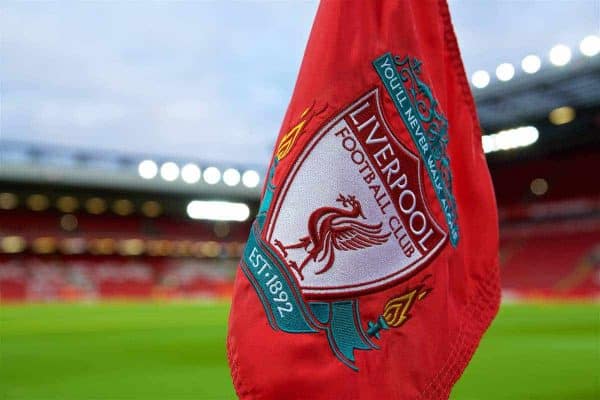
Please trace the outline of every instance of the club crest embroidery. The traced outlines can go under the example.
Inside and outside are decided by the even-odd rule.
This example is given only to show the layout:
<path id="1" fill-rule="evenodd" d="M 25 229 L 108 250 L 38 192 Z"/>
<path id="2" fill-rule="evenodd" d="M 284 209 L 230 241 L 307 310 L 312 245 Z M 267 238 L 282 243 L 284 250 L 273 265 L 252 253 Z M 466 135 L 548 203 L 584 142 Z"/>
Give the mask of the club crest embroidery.
<path id="1" fill-rule="evenodd" d="M 401 117 L 418 149 L 420 145 L 411 130 L 416 120 L 429 141 L 433 132 L 444 132 L 439 145 L 429 144 L 430 153 L 416 155 L 393 134 L 384 116 L 380 88 L 376 87 L 329 119 L 317 130 L 308 122 L 328 107 L 308 107 L 287 134 L 283 136 L 274 157 L 263 199 L 240 265 L 262 301 L 270 325 L 275 329 L 290 333 L 309 333 L 325 332 L 334 355 L 343 363 L 356 370 L 354 351 L 379 349 L 373 339 L 379 339 L 381 331 L 403 325 L 409 318 L 409 311 L 432 290 L 423 284 L 404 291 L 384 304 L 382 315 L 375 321 L 361 320 L 358 297 L 395 286 L 426 267 L 453 234 L 448 217 L 449 209 L 442 207 L 448 223 L 447 230 L 436 222 L 429 209 L 423 189 L 424 184 L 433 185 L 439 199 L 452 204 L 451 188 L 448 184 L 449 163 L 445 154 L 446 124 L 430 91 L 431 103 L 423 102 L 418 95 L 428 87 L 422 82 L 412 89 L 410 77 L 397 75 L 406 91 L 420 93 L 406 99 L 402 106 L 412 108 Z M 290 153 L 304 129 L 313 129 L 312 134 L 290 165 L 283 178 L 274 179 L 279 162 Z M 388 95 L 393 96 L 386 82 L 386 65 L 395 61 L 380 58 L 373 63 Z M 428 156 L 437 157 L 429 167 Z M 436 187 L 442 185 L 443 199 Z M 398 64 L 393 63 L 394 71 L 398 74 Z M 431 169 L 441 166 L 434 176 Z"/>

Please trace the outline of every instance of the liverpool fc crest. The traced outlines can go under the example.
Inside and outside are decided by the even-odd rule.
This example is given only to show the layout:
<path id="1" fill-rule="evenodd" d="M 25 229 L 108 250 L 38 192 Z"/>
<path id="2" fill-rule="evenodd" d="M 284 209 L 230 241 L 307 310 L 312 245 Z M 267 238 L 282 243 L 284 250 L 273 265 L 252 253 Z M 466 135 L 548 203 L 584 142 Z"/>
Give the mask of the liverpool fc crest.
<path id="1" fill-rule="evenodd" d="M 304 296 L 312 298 L 330 298 L 334 295 L 349 298 L 389 286 L 423 266 L 443 244 L 446 234 L 431 216 L 422 191 L 423 178 L 420 159 L 414 155 L 392 134 L 381 109 L 379 89 L 374 89 L 344 110 L 320 130 L 307 145 L 284 181 L 273 195 L 273 203 L 266 215 L 264 238 L 286 262 L 301 288 Z M 325 206 L 335 201 L 343 207 Z"/>
<path id="2" fill-rule="evenodd" d="M 361 321 L 358 297 L 397 285 L 424 268 L 438 253 L 447 240 L 449 231 L 440 226 L 430 211 L 424 185 L 443 186 L 436 194 L 451 207 L 451 185 L 436 181 L 437 165 L 423 158 L 425 153 L 414 154 L 392 131 L 384 115 L 380 87 L 375 87 L 332 117 L 309 137 L 276 184 L 273 179 L 281 153 L 284 157 L 289 154 L 299 134 L 310 125 L 301 121 L 291 130 L 294 140 L 284 138 L 285 151 L 276 152 L 259 212 L 251 233 L 241 265 L 244 272 L 257 291 L 272 328 L 291 333 L 313 333 L 325 331 L 333 353 L 349 367 L 356 369 L 354 349 L 370 350 L 378 348 L 372 339 L 380 337 L 380 331 L 401 326 L 409 319 L 411 307 L 431 291 L 423 285 L 409 288 L 386 303 L 382 314 L 374 321 Z M 408 96 L 401 102 L 402 120 L 413 139 L 422 134 L 425 141 L 432 137 L 426 129 L 447 129 L 430 93 L 433 105 L 430 114 L 438 119 L 422 120 L 424 103 Z M 401 85 L 408 92 L 411 82 L 405 77 L 396 83 L 384 82 L 388 96 L 393 85 Z M 387 59 L 380 58 L 375 66 L 382 79 L 386 76 Z M 442 162 L 444 177 L 449 175 L 444 147 L 443 153 L 435 153 Z M 450 223 L 456 221 L 453 208 L 442 208 Z M 419 150 L 423 150 L 424 143 L 414 143 Z"/>

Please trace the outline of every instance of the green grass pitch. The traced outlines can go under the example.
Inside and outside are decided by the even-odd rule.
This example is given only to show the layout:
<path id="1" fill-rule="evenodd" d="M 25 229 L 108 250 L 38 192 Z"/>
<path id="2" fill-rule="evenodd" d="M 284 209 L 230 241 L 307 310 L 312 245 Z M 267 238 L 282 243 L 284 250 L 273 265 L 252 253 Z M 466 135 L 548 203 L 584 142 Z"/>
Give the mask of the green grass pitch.
<path id="1" fill-rule="evenodd" d="M 101 304 L 0 306 L 0 399 L 62 399 L 235 399 L 226 363 L 224 343 L 228 305 L 190 303 L 182 304 Z M 504 305 L 471 364 L 453 392 L 452 399 L 459 400 L 504 399 L 551 400 L 555 399 L 588 400 L 599 399 L 599 307 L 595 305 Z"/>

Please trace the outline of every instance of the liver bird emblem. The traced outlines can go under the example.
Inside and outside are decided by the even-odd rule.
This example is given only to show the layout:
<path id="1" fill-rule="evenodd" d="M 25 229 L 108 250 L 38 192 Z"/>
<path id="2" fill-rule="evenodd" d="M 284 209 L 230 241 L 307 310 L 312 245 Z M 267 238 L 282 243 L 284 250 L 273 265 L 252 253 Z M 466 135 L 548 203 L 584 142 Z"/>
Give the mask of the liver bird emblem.
<path id="1" fill-rule="evenodd" d="M 312 212 L 309 217 L 306 236 L 300 238 L 298 242 L 287 245 L 276 239 L 274 243 L 281 251 L 287 261 L 289 249 L 304 249 L 307 253 L 299 266 L 296 261 L 288 261 L 288 265 L 297 271 L 301 278 L 304 279 L 302 271 L 310 261 L 325 264 L 316 274 L 326 273 L 333 266 L 335 259 L 335 251 L 347 251 L 358 250 L 381 245 L 387 242 L 391 232 L 383 233 L 382 223 L 374 224 L 368 224 L 360 220 L 366 220 L 360 201 L 353 195 L 344 196 L 341 192 L 336 200 L 342 204 L 343 208 L 333 207 L 321 207 Z"/>

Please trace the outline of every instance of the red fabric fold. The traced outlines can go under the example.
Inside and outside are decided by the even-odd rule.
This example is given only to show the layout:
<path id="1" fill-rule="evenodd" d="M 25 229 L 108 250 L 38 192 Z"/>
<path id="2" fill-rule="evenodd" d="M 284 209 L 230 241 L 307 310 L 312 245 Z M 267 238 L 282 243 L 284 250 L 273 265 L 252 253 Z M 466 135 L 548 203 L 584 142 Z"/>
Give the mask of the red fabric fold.
<path id="1" fill-rule="evenodd" d="M 481 131 L 445 1 L 395 0 L 355 2 L 323 1 L 318 9 L 290 105 L 284 119 L 265 184 L 261 209 L 236 276 L 227 343 L 229 364 L 237 394 L 242 399 L 445 399 L 468 363 L 498 309 L 500 294 L 498 271 L 498 228 L 494 194 L 481 143 Z"/>

